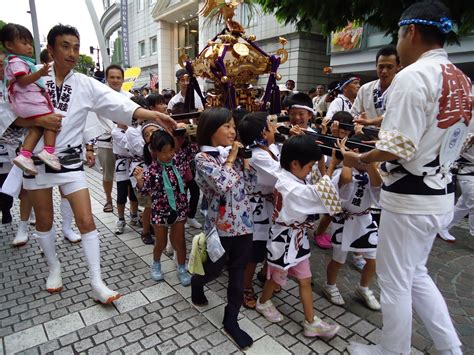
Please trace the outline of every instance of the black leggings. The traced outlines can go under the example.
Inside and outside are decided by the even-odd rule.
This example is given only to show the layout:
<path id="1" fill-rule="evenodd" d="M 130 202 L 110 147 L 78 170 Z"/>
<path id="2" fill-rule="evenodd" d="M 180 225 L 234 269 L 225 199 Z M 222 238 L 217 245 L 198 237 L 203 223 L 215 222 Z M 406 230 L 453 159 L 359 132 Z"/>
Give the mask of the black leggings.
<path id="1" fill-rule="evenodd" d="M 199 201 L 200 191 L 198 186 L 195 180 L 193 179 L 186 184 L 186 186 L 189 190 L 190 194 L 189 206 L 188 217 L 191 218 L 195 218 Z"/>
<path id="2" fill-rule="evenodd" d="M 246 235 L 227 237 L 221 237 L 220 241 L 225 250 L 225 254 L 216 262 L 214 263 L 208 258 L 204 264 L 205 275 L 201 276 L 196 274 L 192 276 L 192 286 L 202 287 L 215 279 L 220 275 L 226 261 L 229 260 L 229 266 L 228 271 L 229 277 L 227 291 L 227 297 L 228 303 L 227 308 L 233 316 L 237 317 L 240 308 L 242 303 L 244 286 L 244 271 L 249 259 L 249 255 L 252 249 L 252 233 Z"/>
<path id="3" fill-rule="evenodd" d="M 123 181 L 117 181 L 117 204 L 126 204 L 127 200 L 127 197 L 129 197 L 130 201 L 133 202 L 137 201 L 137 199 L 131 184 L 130 180 L 125 180 Z"/>
<path id="4" fill-rule="evenodd" d="M 13 201 L 13 197 L 10 196 L 2 193 L 0 193 L 0 211 L 10 211 L 11 207 L 12 209 Z M 8 175 L 9 174 L 0 174 L 0 187 L 2 186 L 6 179 Z"/>

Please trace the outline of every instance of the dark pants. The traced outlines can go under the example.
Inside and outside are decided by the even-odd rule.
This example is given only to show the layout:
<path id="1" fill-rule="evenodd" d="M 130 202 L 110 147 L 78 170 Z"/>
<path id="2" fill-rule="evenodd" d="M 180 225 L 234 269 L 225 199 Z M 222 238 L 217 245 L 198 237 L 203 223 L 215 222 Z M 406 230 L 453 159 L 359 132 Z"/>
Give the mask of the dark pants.
<path id="1" fill-rule="evenodd" d="M 116 182 L 117 190 L 117 204 L 126 204 L 127 200 L 127 197 L 129 197 L 130 201 L 133 202 L 137 201 L 134 191 L 131 184 L 130 180 L 123 180 L 125 181 L 120 181 Z"/>
<path id="2" fill-rule="evenodd" d="M 13 199 L 11 196 L 1 193 L 0 194 L 0 210 L 3 212 L 11 211 L 10 210 L 12 207 L 13 203 Z M 8 175 L 9 174 L 0 174 L 0 187 L 2 186 L 6 179 Z"/>
<path id="3" fill-rule="evenodd" d="M 237 321 L 238 314 L 243 300 L 244 280 L 244 271 L 249 259 L 249 255 L 252 249 L 252 233 L 246 235 L 220 238 L 221 243 L 225 250 L 225 254 L 216 262 L 214 263 L 208 258 L 203 266 L 206 275 L 193 275 L 191 284 L 193 288 L 198 288 L 202 290 L 205 284 L 214 280 L 220 275 L 226 261 L 229 260 L 229 266 L 228 270 L 229 278 L 227 290 L 227 298 L 228 302 L 225 316 L 229 322 Z"/>
<path id="4" fill-rule="evenodd" d="M 199 201 L 200 191 L 198 186 L 194 179 L 190 181 L 189 181 L 186 186 L 189 190 L 190 194 L 189 206 L 188 217 L 191 218 L 195 218 L 196 212 L 197 212 L 197 208 Z"/>

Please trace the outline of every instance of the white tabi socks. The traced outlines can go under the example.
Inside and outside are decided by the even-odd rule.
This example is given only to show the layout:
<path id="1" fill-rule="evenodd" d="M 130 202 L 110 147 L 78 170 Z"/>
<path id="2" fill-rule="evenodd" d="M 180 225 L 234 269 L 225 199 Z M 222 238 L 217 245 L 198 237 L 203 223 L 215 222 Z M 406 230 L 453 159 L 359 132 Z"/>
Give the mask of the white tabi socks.
<path id="1" fill-rule="evenodd" d="M 44 232 L 36 231 L 36 240 L 38 241 L 47 261 L 49 268 L 49 275 L 46 284 L 46 288 L 48 292 L 52 293 L 61 291 L 63 287 L 62 283 L 61 272 L 61 267 L 56 255 L 55 247 L 56 233 L 54 227 L 50 231 Z"/>
<path id="2" fill-rule="evenodd" d="M 25 245 L 28 241 L 28 221 L 21 221 L 21 219 L 18 225 L 18 229 L 15 237 L 13 241 L 12 240 L 12 245 L 15 247 L 19 247 Z"/>
<path id="3" fill-rule="evenodd" d="M 81 241 L 81 237 L 72 230 L 73 212 L 68 200 L 62 197 L 60 206 L 61 210 L 62 220 L 63 220 L 62 225 L 62 231 L 64 238 L 68 240 L 73 243 L 77 243 Z"/>
<path id="4" fill-rule="evenodd" d="M 99 235 L 96 230 L 83 234 L 82 235 L 82 246 L 89 268 L 90 278 L 92 290 L 92 297 L 101 303 L 105 304 L 110 303 L 122 296 L 118 293 L 111 290 L 104 284 L 101 278 L 100 256 Z"/>

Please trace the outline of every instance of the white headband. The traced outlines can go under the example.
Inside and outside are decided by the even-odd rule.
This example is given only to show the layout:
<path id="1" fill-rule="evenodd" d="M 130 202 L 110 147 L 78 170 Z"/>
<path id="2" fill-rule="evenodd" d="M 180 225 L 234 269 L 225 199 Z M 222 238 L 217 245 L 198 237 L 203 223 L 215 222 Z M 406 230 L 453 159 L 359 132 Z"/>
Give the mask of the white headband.
<path id="1" fill-rule="evenodd" d="M 303 105 L 294 104 L 290 106 L 290 110 L 292 108 L 297 108 L 304 109 L 312 113 L 313 115 L 317 113 L 314 110 L 314 109 L 304 105 Z"/>

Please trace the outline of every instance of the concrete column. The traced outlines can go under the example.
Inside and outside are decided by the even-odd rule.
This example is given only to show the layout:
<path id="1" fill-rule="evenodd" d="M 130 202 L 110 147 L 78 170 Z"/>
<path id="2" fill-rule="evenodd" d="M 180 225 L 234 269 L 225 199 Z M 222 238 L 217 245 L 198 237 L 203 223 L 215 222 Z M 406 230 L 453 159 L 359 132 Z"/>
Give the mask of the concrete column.
<path id="1" fill-rule="evenodd" d="M 175 52 L 173 45 L 173 24 L 172 24 L 162 20 L 156 22 L 157 24 L 157 51 L 159 83 L 160 90 L 167 88 L 174 88 L 175 76 L 173 57 L 174 57 L 173 53 Z"/>

